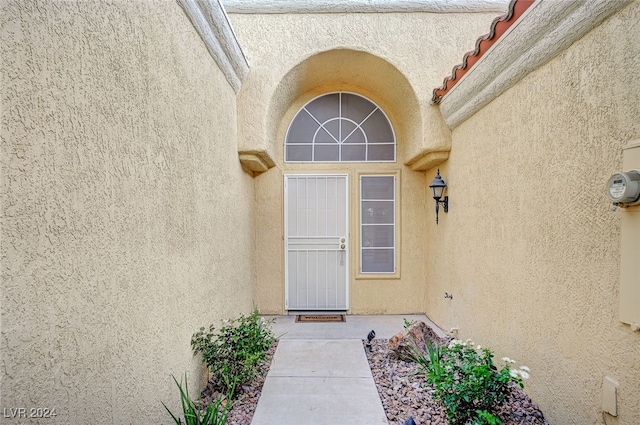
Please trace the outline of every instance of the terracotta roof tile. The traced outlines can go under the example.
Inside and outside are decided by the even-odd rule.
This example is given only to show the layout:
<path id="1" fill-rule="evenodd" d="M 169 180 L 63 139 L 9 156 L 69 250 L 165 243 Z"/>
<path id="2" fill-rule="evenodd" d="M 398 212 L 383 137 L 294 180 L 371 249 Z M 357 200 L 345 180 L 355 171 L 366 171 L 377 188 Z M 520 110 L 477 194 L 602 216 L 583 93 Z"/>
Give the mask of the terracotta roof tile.
<path id="1" fill-rule="evenodd" d="M 466 53 L 463 58 L 462 64 L 457 65 L 453 68 L 452 75 L 445 78 L 442 86 L 436 88 L 433 92 L 432 102 L 436 104 L 440 103 L 441 99 L 483 55 L 507 30 L 536 0 L 512 0 L 509 5 L 508 12 L 494 19 L 491 25 L 489 33 L 482 36 L 477 39 L 474 50 Z"/>

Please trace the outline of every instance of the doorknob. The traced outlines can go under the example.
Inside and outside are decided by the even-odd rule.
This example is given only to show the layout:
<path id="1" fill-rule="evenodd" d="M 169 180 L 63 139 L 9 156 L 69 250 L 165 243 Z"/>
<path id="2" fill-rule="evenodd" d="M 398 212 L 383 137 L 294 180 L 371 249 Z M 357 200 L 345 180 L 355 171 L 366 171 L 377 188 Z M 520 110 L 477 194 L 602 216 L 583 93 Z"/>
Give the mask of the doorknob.
<path id="1" fill-rule="evenodd" d="M 340 248 L 344 250 L 346 247 L 346 245 L 345 244 L 342 244 L 341 243 Z"/>

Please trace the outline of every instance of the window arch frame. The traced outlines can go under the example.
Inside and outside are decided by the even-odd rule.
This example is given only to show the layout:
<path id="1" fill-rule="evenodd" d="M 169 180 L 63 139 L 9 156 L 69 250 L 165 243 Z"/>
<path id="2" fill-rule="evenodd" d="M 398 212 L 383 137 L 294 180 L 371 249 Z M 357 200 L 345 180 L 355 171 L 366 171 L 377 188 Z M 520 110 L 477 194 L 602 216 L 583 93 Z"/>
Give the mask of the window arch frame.
<path id="1" fill-rule="evenodd" d="M 392 123 L 387 114 L 376 102 L 361 94 L 349 91 L 334 91 L 323 93 L 307 101 L 295 114 L 289 123 L 285 134 L 283 158 L 285 163 L 397 163 L 397 142 L 396 133 Z M 343 95 L 355 96 L 371 104 L 374 108 L 358 123 L 351 118 L 342 115 Z M 310 142 L 294 143 L 289 140 L 296 119 L 303 113 L 312 118 L 318 126 Z M 384 119 L 383 124 L 388 126 L 392 141 L 388 142 L 370 142 L 367 133 L 363 127 L 368 120 L 378 111 L 382 114 L 377 120 Z M 319 99 L 338 94 L 338 114 L 333 114 L 322 122 L 307 109 L 311 104 Z M 340 134 L 338 141 L 325 126 L 329 122 L 337 120 L 340 127 L 343 121 L 351 123 L 355 128 L 344 137 Z M 316 159 L 316 148 L 320 146 L 338 146 L 338 160 Z M 364 159 L 343 159 L 343 146 L 364 146 Z M 392 146 L 392 152 L 391 159 L 369 159 L 371 147 Z M 298 159 L 288 159 L 288 148 L 293 146 L 300 147 L 310 147 L 310 158 Z M 364 143 L 344 142 L 358 131 L 364 136 Z M 334 143 L 315 142 L 319 132 L 334 139 Z"/>

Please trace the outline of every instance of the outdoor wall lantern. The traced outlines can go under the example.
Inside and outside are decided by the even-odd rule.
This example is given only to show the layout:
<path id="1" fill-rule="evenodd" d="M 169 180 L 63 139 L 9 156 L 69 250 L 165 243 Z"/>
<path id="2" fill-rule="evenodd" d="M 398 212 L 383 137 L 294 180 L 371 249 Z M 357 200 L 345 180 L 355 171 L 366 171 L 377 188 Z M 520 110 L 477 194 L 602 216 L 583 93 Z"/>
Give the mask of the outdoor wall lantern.
<path id="1" fill-rule="evenodd" d="M 441 200 L 444 189 L 447 187 L 446 183 L 442 179 L 438 170 L 436 176 L 429 186 L 432 190 L 433 194 L 433 197 L 436 202 L 435 208 L 436 214 L 436 225 L 438 222 L 439 204 L 442 203 L 444 212 L 448 214 L 448 196 L 445 196 L 443 200 Z"/>

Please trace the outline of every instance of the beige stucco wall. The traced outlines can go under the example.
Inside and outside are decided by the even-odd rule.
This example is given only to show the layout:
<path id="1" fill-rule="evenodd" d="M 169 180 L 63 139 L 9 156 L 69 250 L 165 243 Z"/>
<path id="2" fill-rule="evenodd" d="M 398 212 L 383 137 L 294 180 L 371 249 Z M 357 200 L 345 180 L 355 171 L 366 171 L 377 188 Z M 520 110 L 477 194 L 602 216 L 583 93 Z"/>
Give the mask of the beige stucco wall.
<path id="1" fill-rule="evenodd" d="M 640 424 L 640 334 L 618 321 L 620 242 L 620 212 L 613 212 L 603 190 L 610 175 L 622 169 L 622 146 L 640 137 L 640 82 L 634 76 L 640 64 L 640 2 L 635 2 L 604 22 L 549 63 L 541 67 L 452 131 L 452 150 L 446 166 L 439 167 L 449 187 L 450 210 L 436 227 L 430 217 L 426 220 L 428 236 L 426 305 L 429 316 L 444 329 L 459 327 L 459 336 L 496 349 L 497 358 L 507 355 L 531 367 L 533 374 L 525 389 L 540 405 L 552 424 L 601 424 L 602 381 L 605 375 L 619 381 L 619 418 L 608 417 L 608 424 Z M 453 293 L 453 300 L 443 298 L 445 292 Z M 433 178 L 435 168 L 426 177 Z"/>
<path id="2" fill-rule="evenodd" d="M 49 424 L 143 424 L 168 423 L 170 419 L 160 402 L 178 408 L 178 394 L 170 375 L 189 373 L 194 394 L 202 379 L 203 367 L 190 350 L 190 337 L 198 328 L 252 309 L 254 225 L 252 215 L 253 179 L 241 170 L 237 154 L 235 96 L 179 5 L 170 1 L 99 2 L 19 1 L 1 1 L 2 177 L 2 277 L 0 369 L 0 408 L 56 408 L 57 418 L 40 421 Z M 15 419 L 0 418 L 3 423 L 17 423 Z"/>
<path id="3" fill-rule="evenodd" d="M 230 19 L 252 69 L 239 95 L 239 144 L 243 150 L 267 151 L 277 166 L 256 177 L 256 303 L 263 312 L 284 313 L 283 175 L 287 173 L 349 172 L 351 188 L 351 271 L 350 286 L 351 314 L 422 312 L 427 270 L 424 263 L 426 235 L 422 219 L 426 206 L 424 173 L 412 171 L 403 164 L 427 146 L 441 149 L 449 140 L 424 139 L 425 133 L 448 139 L 448 132 L 441 130 L 441 120 L 429 106 L 432 90 L 462 57 L 461 52 L 472 49 L 477 35 L 487 31 L 495 13 L 454 14 L 437 13 L 373 13 L 331 14 L 292 14 L 254 15 L 230 14 Z M 319 94 L 339 90 L 355 92 L 367 96 L 383 108 L 392 122 L 398 141 L 397 164 L 354 164 L 347 166 L 326 164 L 288 165 L 283 163 L 283 144 L 288 124 L 300 107 Z M 400 172 L 401 276 L 395 279 L 356 279 L 358 251 L 357 188 L 357 173 L 384 171 Z"/>

